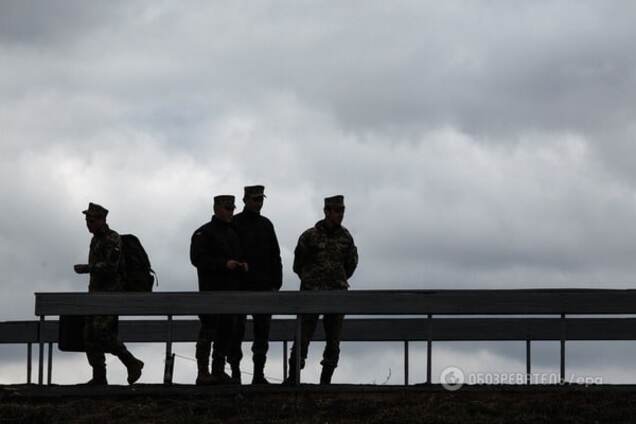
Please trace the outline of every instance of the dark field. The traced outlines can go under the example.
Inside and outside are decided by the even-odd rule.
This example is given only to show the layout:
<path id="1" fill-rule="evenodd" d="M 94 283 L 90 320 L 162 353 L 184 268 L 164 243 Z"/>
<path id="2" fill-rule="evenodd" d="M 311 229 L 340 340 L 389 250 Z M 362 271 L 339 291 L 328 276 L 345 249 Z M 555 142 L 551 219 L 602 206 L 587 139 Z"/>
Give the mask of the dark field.
<path id="1" fill-rule="evenodd" d="M 334 386 L 327 388 L 309 385 L 296 389 L 275 386 L 262 388 L 248 386 L 199 388 L 191 386 L 174 386 L 170 387 L 139 385 L 132 388 L 118 386 L 89 390 L 76 386 L 54 386 L 42 388 L 35 386 L 0 386 L 0 424 L 40 423 L 44 424 L 77 423 L 283 423 L 491 423 L 636 423 L 636 386 L 597 386 L 588 388 L 575 386 L 523 387 L 466 387 L 456 392 L 448 392 L 438 386 L 426 387 Z"/>

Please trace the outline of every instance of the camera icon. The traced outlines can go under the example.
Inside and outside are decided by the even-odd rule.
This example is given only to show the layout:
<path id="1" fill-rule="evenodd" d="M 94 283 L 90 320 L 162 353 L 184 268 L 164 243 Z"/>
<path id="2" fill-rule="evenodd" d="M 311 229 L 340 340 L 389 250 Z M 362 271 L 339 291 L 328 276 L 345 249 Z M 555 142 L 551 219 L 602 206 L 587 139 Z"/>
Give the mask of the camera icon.
<path id="1" fill-rule="evenodd" d="M 465 381 L 465 375 L 463 371 L 457 367 L 451 366 L 442 370 L 440 377 L 440 381 L 442 385 L 446 390 L 451 391 L 457 391 L 464 385 Z"/>

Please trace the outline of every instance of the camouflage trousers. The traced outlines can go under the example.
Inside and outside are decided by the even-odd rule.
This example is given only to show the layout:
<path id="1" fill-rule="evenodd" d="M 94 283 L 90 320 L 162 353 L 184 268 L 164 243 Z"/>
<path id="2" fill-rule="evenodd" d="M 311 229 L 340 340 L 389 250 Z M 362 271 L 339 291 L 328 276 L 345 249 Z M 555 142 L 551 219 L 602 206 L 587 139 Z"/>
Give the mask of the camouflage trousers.
<path id="1" fill-rule="evenodd" d="M 326 339 L 326 343 L 321 364 L 328 367 L 337 368 L 340 351 L 339 347 L 344 318 L 344 314 L 323 314 L 323 323 Z M 306 314 L 301 316 L 301 344 L 300 348 L 301 356 L 301 368 L 304 368 L 310 342 L 317 327 L 319 316 L 318 314 Z M 295 366 L 295 362 L 298 349 L 295 342 L 291 351 L 289 364 L 291 369 Z"/>
<path id="2" fill-rule="evenodd" d="M 269 314 L 256 314 L 252 316 L 254 340 L 252 345 L 253 361 L 256 364 L 265 364 L 268 347 L 269 336 L 272 316 Z M 244 336 L 247 315 L 236 315 L 235 327 L 229 354 L 228 361 L 231 364 L 238 364 L 241 360 L 243 356 L 242 349 L 242 344 Z"/>
<path id="3" fill-rule="evenodd" d="M 128 352 L 126 348 L 119 338 L 117 330 L 118 316 L 91 316 L 85 318 L 84 333 L 84 339 L 87 358 L 90 365 L 94 368 L 105 368 L 105 353 L 109 353 L 117 356 L 120 358 L 125 357 Z"/>
<path id="4" fill-rule="evenodd" d="M 201 325 L 196 346 L 196 357 L 199 367 L 207 366 L 209 364 L 210 352 L 212 352 L 213 361 L 224 363 L 229 353 L 234 331 L 236 319 L 234 315 L 215 314 L 213 315 L 199 315 Z"/>

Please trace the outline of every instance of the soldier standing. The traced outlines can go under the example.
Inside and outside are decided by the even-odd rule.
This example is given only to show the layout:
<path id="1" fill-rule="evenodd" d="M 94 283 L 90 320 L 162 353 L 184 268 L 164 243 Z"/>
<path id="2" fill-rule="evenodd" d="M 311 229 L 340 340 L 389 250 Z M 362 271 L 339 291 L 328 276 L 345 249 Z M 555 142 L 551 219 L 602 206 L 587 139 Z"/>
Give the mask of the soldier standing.
<path id="1" fill-rule="evenodd" d="M 341 194 L 324 199 L 324 210 L 325 218 L 300 236 L 295 252 L 293 271 L 301 278 L 301 290 L 347 290 L 349 286 L 347 281 L 353 274 L 357 266 L 358 260 L 357 248 L 349 231 L 341 225 L 345 211 L 344 198 Z M 323 314 L 323 323 L 326 336 L 326 344 L 323 355 L 320 384 L 330 384 L 333 373 L 337 366 L 340 352 L 339 346 L 344 314 Z M 310 341 L 316 328 L 319 314 L 304 314 L 301 319 L 301 368 L 304 367 Z M 295 368 L 296 357 L 299 347 L 295 342 L 290 357 L 290 374 L 285 383 L 292 383 L 296 381 Z"/>
<path id="2" fill-rule="evenodd" d="M 238 290 L 242 273 L 248 270 L 247 262 L 243 261 L 239 237 L 232 223 L 233 214 L 235 209 L 234 196 L 228 195 L 214 196 L 214 214 L 210 222 L 206 223 L 194 232 L 191 241 L 190 253 L 191 263 L 197 268 L 199 291 Z M 198 370 L 196 385 L 231 383 L 231 378 L 224 371 L 226 358 L 228 354 L 234 327 L 235 317 L 227 314 L 200 315 L 201 326 L 196 347 L 196 355 Z M 212 374 L 209 370 L 209 359 L 212 346 Z"/>
<path id="3" fill-rule="evenodd" d="M 110 229 L 106 222 L 108 210 L 97 204 L 89 203 L 88 209 L 82 212 L 85 216 L 87 228 L 93 235 L 90 245 L 88 264 L 79 264 L 74 266 L 75 272 L 79 274 L 90 274 L 89 292 L 119 291 L 123 290 L 123 273 L 122 246 L 121 239 L 118 233 Z M 130 385 L 140 378 L 144 364 L 130 353 L 118 337 L 117 330 L 117 316 L 88 316 L 85 321 L 84 332 L 84 338 L 87 358 L 93 372 L 93 378 L 86 384 L 93 385 L 107 385 L 105 358 L 105 353 L 110 353 L 118 357 L 127 369 L 127 380 Z"/>
<path id="4" fill-rule="evenodd" d="M 278 241 L 272 223 L 260 213 L 264 202 L 264 186 L 258 185 L 244 187 L 244 210 L 233 218 L 233 222 L 238 231 L 244 256 L 250 265 L 249 271 L 245 273 L 241 286 L 241 290 L 258 291 L 278 291 L 282 284 L 282 266 Z M 264 374 L 271 320 L 271 314 L 253 314 L 254 341 L 252 345 L 253 359 L 253 377 L 252 384 L 268 384 Z M 240 382 L 240 361 L 243 355 L 241 347 L 245 329 L 246 315 L 238 315 L 237 320 L 237 326 L 229 360 L 232 370 L 232 377 L 235 381 Z"/>

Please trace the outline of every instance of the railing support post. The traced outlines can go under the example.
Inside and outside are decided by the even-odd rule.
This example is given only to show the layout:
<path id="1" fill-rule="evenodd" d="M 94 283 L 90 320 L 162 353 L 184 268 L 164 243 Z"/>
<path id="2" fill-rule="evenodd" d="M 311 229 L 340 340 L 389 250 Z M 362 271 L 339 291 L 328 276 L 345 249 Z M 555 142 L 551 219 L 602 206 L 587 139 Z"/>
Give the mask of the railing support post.
<path id="1" fill-rule="evenodd" d="M 565 347 L 566 329 L 566 325 L 565 314 L 561 314 L 561 326 L 560 349 L 560 382 L 562 385 L 565 381 Z"/>
<path id="2" fill-rule="evenodd" d="M 529 340 L 526 340 L 526 384 L 531 384 L 531 340 L 527 339 Z"/>
<path id="3" fill-rule="evenodd" d="M 432 315 L 428 313 L 428 329 L 427 352 L 427 375 L 426 384 L 432 384 L 432 346 L 433 330 L 433 326 Z"/>
<path id="4" fill-rule="evenodd" d="M 295 371 L 295 380 L 294 385 L 299 386 L 301 379 L 301 371 L 302 341 L 301 342 L 302 334 L 302 315 L 298 313 L 296 321 L 296 330 L 294 346 L 295 354 L 295 365 L 294 363 Z"/>
<path id="5" fill-rule="evenodd" d="M 52 351 L 53 351 L 52 347 L 53 343 L 49 341 L 48 346 L 48 359 L 47 363 L 48 367 L 47 368 L 47 384 L 51 386 L 52 380 L 52 363 L 53 355 Z"/>
<path id="6" fill-rule="evenodd" d="M 170 385 L 172 384 L 174 364 L 174 355 L 172 352 L 173 328 L 173 318 L 172 314 L 167 316 L 168 322 L 168 332 L 166 346 L 166 352 L 164 372 L 164 377 L 163 381 L 165 385 Z"/>
<path id="7" fill-rule="evenodd" d="M 45 317 L 44 315 L 40 317 L 38 328 L 38 336 L 39 352 L 38 375 L 38 384 L 41 385 L 43 384 L 43 372 L 44 372 L 43 368 L 44 364 L 43 365 L 44 357 L 44 327 Z"/>
<path id="8" fill-rule="evenodd" d="M 285 339 L 285 341 L 283 341 L 283 380 L 287 379 L 288 373 L 288 343 Z"/>
<path id="9" fill-rule="evenodd" d="M 404 341 L 404 385 L 407 386 L 409 385 L 409 343 L 408 341 Z"/>
<path id="10" fill-rule="evenodd" d="M 27 384 L 31 384 L 32 382 L 32 343 L 27 343 Z"/>

